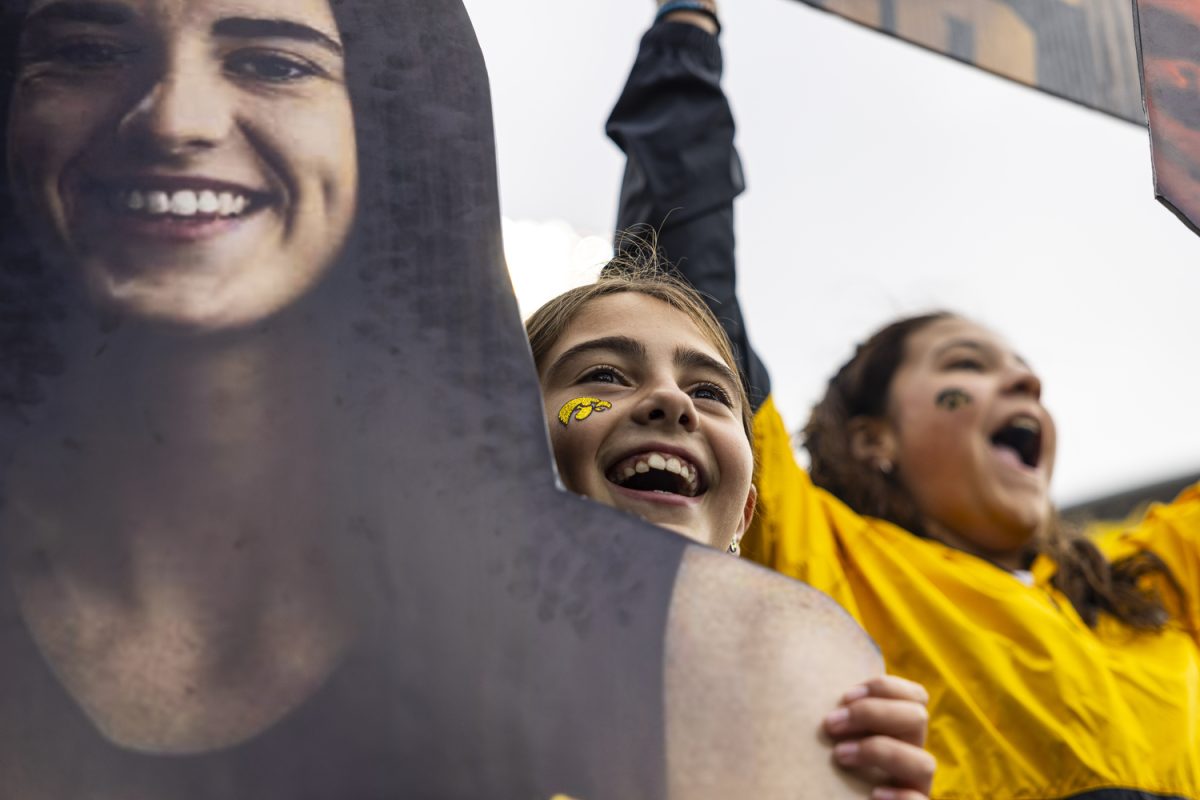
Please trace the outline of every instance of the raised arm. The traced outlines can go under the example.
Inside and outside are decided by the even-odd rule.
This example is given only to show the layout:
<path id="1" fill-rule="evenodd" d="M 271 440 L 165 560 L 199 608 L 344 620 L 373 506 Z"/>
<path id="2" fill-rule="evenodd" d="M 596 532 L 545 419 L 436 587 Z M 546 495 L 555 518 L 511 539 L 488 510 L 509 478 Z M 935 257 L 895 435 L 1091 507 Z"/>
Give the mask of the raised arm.
<path id="1" fill-rule="evenodd" d="M 693 11 L 677 11 L 660 20 L 645 34 L 628 82 L 607 123 L 607 133 L 628 157 L 618 213 L 618 230 L 646 224 L 659 231 L 659 247 L 703 295 L 731 338 L 744 373 L 755 411 L 770 392 L 769 378 L 763 364 L 751 348 L 737 297 L 734 254 L 733 201 L 744 189 L 743 171 L 734 143 L 735 126 L 731 110 L 721 87 L 722 59 L 713 18 Z"/>

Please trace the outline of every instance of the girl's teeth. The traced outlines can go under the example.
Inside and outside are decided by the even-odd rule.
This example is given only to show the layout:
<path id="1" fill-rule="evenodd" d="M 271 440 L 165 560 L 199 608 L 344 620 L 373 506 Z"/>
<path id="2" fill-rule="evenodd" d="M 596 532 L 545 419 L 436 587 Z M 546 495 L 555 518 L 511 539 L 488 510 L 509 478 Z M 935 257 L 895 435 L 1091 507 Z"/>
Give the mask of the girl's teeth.
<path id="1" fill-rule="evenodd" d="M 674 458 L 666 459 L 665 468 L 668 472 L 676 474 L 682 474 L 683 470 L 683 465 L 678 459 Z"/>
<path id="2" fill-rule="evenodd" d="M 219 213 L 223 216 L 228 216 L 235 213 L 235 198 L 231 193 L 223 192 L 218 195 Z"/>
<path id="3" fill-rule="evenodd" d="M 243 213 L 248 202 L 244 196 L 238 196 L 234 203 L 234 214 L 239 214 Z"/>
<path id="4" fill-rule="evenodd" d="M 135 211 L 144 209 L 146 205 L 146 198 L 140 191 L 131 191 L 126 198 L 126 204 L 128 208 Z"/>
<path id="5" fill-rule="evenodd" d="M 662 470 L 666 469 L 667 462 L 660 454 L 651 454 L 647 460 L 649 467 L 658 470 Z"/>

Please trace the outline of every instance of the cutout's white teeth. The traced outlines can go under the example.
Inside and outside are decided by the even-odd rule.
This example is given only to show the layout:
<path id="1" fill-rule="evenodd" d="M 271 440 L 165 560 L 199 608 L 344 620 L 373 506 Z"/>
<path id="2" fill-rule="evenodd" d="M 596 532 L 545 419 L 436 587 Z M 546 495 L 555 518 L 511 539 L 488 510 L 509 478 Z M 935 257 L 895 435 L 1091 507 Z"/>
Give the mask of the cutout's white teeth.
<path id="1" fill-rule="evenodd" d="M 186 218 L 199 215 L 229 217 L 241 215 L 249 208 L 251 201 L 248 196 L 231 192 L 181 190 L 173 192 L 158 190 L 123 190 L 115 193 L 114 200 L 118 209 L 141 213 L 153 216 L 169 215 Z"/>
<path id="2" fill-rule="evenodd" d="M 648 473 L 650 470 L 650 466 L 644 461 L 640 461 L 635 464 L 634 468 L 637 473 Z"/>
<path id="3" fill-rule="evenodd" d="M 649 467 L 658 470 L 665 470 L 667 464 L 666 459 L 661 455 L 655 453 L 650 455 L 647 461 Z"/>
<path id="4" fill-rule="evenodd" d="M 682 474 L 683 470 L 683 465 L 677 458 L 669 458 L 665 464 L 665 469 L 670 472 L 676 474 Z"/>
<path id="5" fill-rule="evenodd" d="M 199 204 L 197 194 L 191 191 L 177 191 L 172 195 L 171 202 L 171 213 L 180 216 L 193 216 L 197 213 Z"/>
<path id="6" fill-rule="evenodd" d="M 146 197 L 146 210 L 153 215 L 161 215 L 167 213 L 170 209 L 171 201 L 167 194 L 161 191 L 150 191 Z"/>
<path id="7" fill-rule="evenodd" d="M 199 193 L 197 201 L 197 207 L 200 213 L 207 214 L 213 214 L 218 212 L 220 207 L 220 203 L 216 193 L 209 190 L 205 190 Z"/>

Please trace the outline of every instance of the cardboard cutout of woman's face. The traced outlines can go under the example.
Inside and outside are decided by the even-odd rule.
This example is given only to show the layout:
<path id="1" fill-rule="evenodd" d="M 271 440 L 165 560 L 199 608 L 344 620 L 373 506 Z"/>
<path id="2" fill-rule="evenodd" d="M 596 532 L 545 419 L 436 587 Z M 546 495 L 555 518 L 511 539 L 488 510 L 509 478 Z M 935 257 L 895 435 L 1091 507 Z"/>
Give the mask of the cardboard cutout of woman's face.
<path id="1" fill-rule="evenodd" d="M 65 271 L 80 273 L 94 301 L 115 311 L 204 328 L 223 328 L 256 322 L 295 301 L 329 266 L 347 239 L 358 195 L 353 114 L 346 85 L 344 47 L 327 0 L 192 3 L 185 0 L 105 0 L 101 2 L 33 1 L 23 24 L 8 135 L 8 168 L 17 206 L 48 259 Z"/>

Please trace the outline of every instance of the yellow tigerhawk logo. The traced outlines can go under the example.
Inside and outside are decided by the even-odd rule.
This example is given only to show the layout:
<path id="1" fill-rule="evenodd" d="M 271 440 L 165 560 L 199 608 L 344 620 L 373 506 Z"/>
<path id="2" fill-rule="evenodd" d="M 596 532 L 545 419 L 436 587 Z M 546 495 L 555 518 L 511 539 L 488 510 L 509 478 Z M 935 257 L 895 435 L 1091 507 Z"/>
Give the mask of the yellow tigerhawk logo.
<path id="1" fill-rule="evenodd" d="M 612 408 L 612 404 L 607 401 L 592 397 L 581 397 L 570 400 L 562 406 L 557 416 L 564 426 L 568 425 L 572 417 L 576 420 L 581 421 L 587 418 L 594 412 L 598 413 Z"/>

